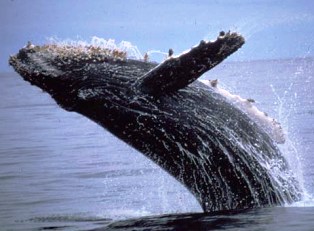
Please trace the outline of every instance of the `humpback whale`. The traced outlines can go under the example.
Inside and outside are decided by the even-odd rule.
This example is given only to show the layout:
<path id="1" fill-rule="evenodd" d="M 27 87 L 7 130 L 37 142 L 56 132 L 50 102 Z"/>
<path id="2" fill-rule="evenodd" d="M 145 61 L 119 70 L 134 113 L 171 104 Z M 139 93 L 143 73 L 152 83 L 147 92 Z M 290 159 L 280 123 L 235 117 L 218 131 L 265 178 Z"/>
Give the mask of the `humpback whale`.
<path id="1" fill-rule="evenodd" d="M 65 110 L 79 113 L 95 122 L 155 162 L 185 186 L 196 198 L 205 212 L 224 210 L 231 210 L 279 205 L 296 201 L 301 198 L 302 191 L 288 164 L 271 136 L 252 118 L 216 89 L 216 82 L 213 87 L 196 80 L 203 74 L 220 63 L 244 44 L 244 38 L 236 32 L 219 33 L 215 41 L 202 41 L 188 51 L 178 56 L 171 55 L 163 62 L 159 64 L 151 62 L 147 59 L 139 60 L 128 58 L 126 52 L 120 50 L 91 46 L 77 46 L 52 44 L 37 46 L 30 43 L 9 59 L 9 63 L 25 80 L 47 92 Z"/>

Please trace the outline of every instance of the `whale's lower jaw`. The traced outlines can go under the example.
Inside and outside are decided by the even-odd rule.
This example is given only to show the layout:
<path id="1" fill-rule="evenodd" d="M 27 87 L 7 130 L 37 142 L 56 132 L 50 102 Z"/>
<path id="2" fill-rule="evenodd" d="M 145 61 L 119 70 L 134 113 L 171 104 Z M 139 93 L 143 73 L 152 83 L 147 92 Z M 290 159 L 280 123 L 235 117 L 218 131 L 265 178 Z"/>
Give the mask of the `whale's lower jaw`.
<path id="1" fill-rule="evenodd" d="M 60 106 L 70 111 L 75 111 L 91 119 L 148 157 L 168 172 L 189 189 L 206 212 L 288 204 L 301 198 L 301 192 L 298 183 L 292 175 L 284 158 L 269 136 L 244 113 L 211 88 L 199 82 L 192 82 L 203 72 L 211 68 L 243 44 L 243 40 L 235 35 L 228 34 L 211 43 L 203 42 L 188 53 L 165 62 L 152 70 L 156 65 L 146 62 L 116 59 L 105 56 L 98 57 L 101 61 L 91 61 L 81 54 L 75 57 L 71 54 L 64 53 L 60 54 L 40 47 L 23 48 L 17 55 L 10 58 L 10 63 L 26 80 L 48 92 Z M 183 74 L 187 68 L 186 63 L 195 64 L 191 73 L 191 79 Z M 211 58 L 202 63 L 208 52 Z M 153 87 L 156 82 L 157 89 Z M 178 77 L 172 74 L 177 73 Z"/>

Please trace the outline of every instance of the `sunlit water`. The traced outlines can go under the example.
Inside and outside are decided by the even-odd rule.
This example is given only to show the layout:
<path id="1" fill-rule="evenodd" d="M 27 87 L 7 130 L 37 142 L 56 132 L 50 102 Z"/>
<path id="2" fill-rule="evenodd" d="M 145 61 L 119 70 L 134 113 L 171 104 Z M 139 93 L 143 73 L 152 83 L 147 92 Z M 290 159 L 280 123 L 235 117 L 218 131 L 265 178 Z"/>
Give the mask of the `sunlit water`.
<path id="1" fill-rule="evenodd" d="M 0 218 L 1 230 L 45 230 L 49 229 L 70 230 L 84 230 L 107 227 L 106 230 L 222 230 L 313 230 L 314 205 L 311 195 L 314 191 L 314 158 L 313 154 L 314 140 L 314 59 L 298 59 L 231 63 L 223 63 L 203 77 L 209 79 L 219 79 L 221 85 L 234 93 L 239 94 L 244 98 L 253 98 L 259 108 L 280 121 L 284 128 L 288 138 L 286 144 L 280 147 L 305 190 L 304 200 L 290 207 L 250 210 L 232 214 L 227 213 L 211 215 L 196 214 L 202 211 L 195 199 L 178 183 L 146 158 L 89 120 L 75 113 L 69 113 L 58 107 L 49 95 L 23 81 L 16 73 L 0 74 Z M 162 217 L 155 215 L 189 213 Z M 138 219 L 122 223 L 119 221 L 132 218 Z"/>

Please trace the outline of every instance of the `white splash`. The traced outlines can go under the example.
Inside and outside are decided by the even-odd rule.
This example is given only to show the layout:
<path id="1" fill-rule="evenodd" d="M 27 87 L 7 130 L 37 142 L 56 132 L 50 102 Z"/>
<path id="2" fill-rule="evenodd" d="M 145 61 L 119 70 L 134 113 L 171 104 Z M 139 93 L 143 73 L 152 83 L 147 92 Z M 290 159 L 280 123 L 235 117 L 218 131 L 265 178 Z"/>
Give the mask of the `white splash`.
<path id="1" fill-rule="evenodd" d="M 91 41 L 91 45 L 93 46 L 110 49 L 113 50 L 119 50 L 123 51 L 127 53 L 129 58 L 137 59 L 142 60 L 143 58 L 143 56 L 139 50 L 137 46 L 133 45 L 131 42 L 122 40 L 119 44 L 116 44 L 114 39 L 110 39 L 106 40 L 107 39 L 96 37 L 98 36 L 93 36 Z"/>

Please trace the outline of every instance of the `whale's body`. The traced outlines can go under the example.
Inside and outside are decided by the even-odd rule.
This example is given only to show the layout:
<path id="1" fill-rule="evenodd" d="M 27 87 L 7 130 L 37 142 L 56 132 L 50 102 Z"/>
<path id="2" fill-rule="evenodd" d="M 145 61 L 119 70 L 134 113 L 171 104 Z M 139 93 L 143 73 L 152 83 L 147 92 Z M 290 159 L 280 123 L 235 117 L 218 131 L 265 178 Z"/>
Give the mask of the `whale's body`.
<path id="1" fill-rule="evenodd" d="M 240 35 L 228 33 L 219 37 L 215 42 L 204 42 L 187 53 L 175 58 L 169 58 L 160 65 L 143 61 L 126 59 L 120 54 L 108 54 L 93 50 L 75 52 L 53 47 L 39 47 L 29 46 L 22 49 L 17 55 L 10 58 L 10 63 L 24 79 L 48 92 L 60 106 L 69 111 L 75 111 L 91 119 L 127 143 L 141 152 L 167 171 L 190 190 L 205 211 L 229 210 L 282 204 L 300 199 L 300 190 L 296 181 L 290 173 L 288 166 L 274 142 L 247 114 L 235 107 L 224 97 L 212 88 L 195 80 L 203 73 L 219 63 L 242 45 L 244 41 Z"/>

